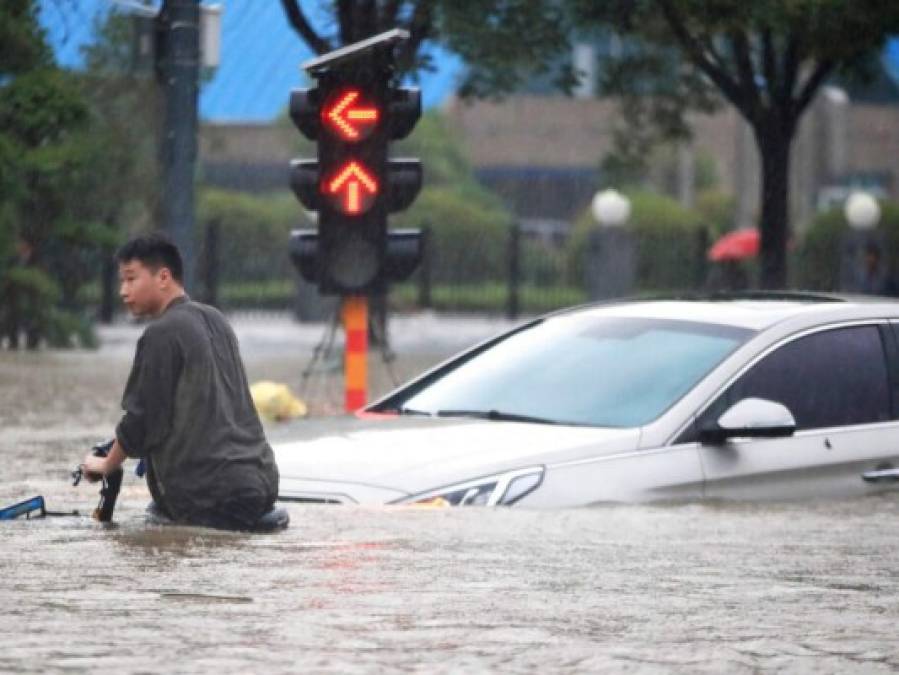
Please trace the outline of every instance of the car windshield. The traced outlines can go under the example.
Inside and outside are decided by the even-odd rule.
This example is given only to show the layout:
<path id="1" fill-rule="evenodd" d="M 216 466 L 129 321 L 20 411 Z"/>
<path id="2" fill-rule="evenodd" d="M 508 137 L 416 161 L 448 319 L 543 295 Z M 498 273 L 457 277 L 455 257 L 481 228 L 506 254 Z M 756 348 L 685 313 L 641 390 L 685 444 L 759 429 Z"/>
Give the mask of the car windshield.
<path id="1" fill-rule="evenodd" d="M 528 419 L 550 423 L 612 427 L 631 427 L 643 425 L 657 418 L 748 337 L 754 331 L 715 324 L 670 320 L 565 315 L 551 318 L 511 335 L 489 348 L 466 359 L 422 388 L 414 386 L 411 397 L 394 397 L 389 404 L 408 412 L 453 416 L 474 416 L 492 419 Z"/>

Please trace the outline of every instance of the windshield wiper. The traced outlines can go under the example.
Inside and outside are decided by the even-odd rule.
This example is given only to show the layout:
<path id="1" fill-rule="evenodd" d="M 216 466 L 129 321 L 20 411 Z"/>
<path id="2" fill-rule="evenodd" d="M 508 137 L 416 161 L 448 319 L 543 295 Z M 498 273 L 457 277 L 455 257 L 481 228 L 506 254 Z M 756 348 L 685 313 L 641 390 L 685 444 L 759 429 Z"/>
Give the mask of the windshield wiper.
<path id="1" fill-rule="evenodd" d="M 397 410 L 398 415 L 421 416 L 431 417 L 432 413 L 427 411 L 419 410 L 403 407 Z"/>
<path id="2" fill-rule="evenodd" d="M 559 421 L 539 417 L 506 412 L 493 409 L 489 410 L 450 410 L 438 410 L 436 415 L 440 417 L 468 417 L 501 421 L 508 421 L 544 424 L 559 424 Z"/>

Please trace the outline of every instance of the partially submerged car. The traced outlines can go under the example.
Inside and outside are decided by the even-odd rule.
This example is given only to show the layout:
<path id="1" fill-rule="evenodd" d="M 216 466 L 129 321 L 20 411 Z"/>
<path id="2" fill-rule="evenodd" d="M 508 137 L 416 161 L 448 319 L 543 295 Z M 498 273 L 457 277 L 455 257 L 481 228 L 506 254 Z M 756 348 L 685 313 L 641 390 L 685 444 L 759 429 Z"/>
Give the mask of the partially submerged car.
<path id="1" fill-rule="evenodd" d="M 459 354 L 368 406 L 360 416 L 307 422 L 299 435 L 274 445 L 281 476 L 280 500 L 360 504 L 497 505 L 556 508 L 615 502 L 704 499 L 794 499 L 860 495 L 899 487 L 899 303 L 883 298 L 860 298 L 801 293 L 786 293 L 613 303 L 575 308 L 540 317 Z"/>

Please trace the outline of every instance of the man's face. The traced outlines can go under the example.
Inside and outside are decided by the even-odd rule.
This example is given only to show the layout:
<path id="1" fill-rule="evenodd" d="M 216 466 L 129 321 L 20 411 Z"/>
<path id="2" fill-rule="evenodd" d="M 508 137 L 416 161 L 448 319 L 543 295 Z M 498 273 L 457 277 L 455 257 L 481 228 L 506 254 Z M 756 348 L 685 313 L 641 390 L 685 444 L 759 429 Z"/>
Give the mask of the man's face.
<path id="1" fill-rule="evenodd" d="M 125 306 L 135 317 L 154 316 L 158 314 L 164 305 L 166 291 L 171 280 L 169 269 L 162 267 L 155 271 L 136 260 L 119 263 L 120 295 Z"/>

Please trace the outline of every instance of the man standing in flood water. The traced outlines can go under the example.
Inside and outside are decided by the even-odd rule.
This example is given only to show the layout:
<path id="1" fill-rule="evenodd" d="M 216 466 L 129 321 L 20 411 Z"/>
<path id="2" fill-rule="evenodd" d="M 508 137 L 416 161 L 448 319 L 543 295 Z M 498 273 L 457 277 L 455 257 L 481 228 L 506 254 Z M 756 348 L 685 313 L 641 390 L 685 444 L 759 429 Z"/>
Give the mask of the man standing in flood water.
<path id="1" fill-rule="evenodd" d="M 107 457 L 87 456 L 82 467 L 86 474 L 107 474 L 117 469 L 128 456 L 146 460 L 147 482 L 157 510 L 173 521 L 223 529 L 253 530 L 274 505 L 277 494 L 279 476 L 274 457 L 253 404 L 234 332 L 219 310 L 190 300 L 182 286 L 182 259 L 176 246 L 162 234 L 149 234 L 130 239 L 117 253 L 122 300 L 133 316 L 153 319 L 139 339 L 133 365 L 122 400 L 124 414 L 116 429 L 115 440 Z"/>

